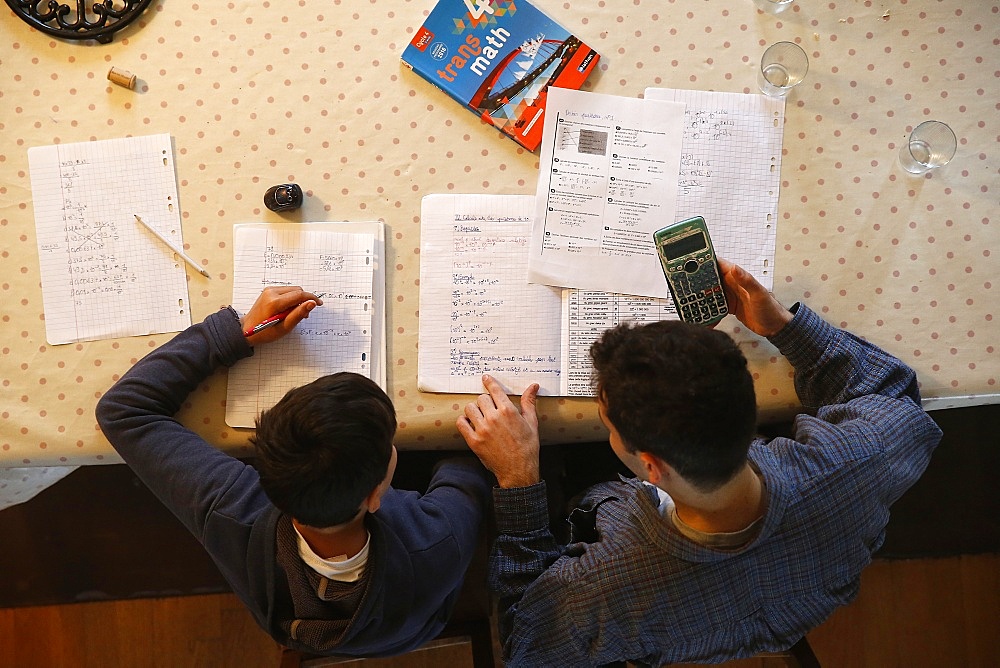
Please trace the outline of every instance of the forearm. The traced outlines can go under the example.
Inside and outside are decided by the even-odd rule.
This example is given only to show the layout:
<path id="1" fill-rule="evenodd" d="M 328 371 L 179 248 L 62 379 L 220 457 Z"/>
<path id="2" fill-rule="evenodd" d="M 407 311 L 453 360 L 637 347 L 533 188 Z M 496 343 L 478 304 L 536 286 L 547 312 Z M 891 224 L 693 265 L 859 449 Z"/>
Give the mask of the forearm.
<path id="1" fill-rule="evenodd" d="M 141 360 L 104 395 L 97 405 L 98 422 L 110 442 L 134 472 L 195 536 L 202 540 L 205 523 L 213 508 L 231 517 L 237 517 L 249 507 L 259 509 L 262 502 L 244 503 L 253 490 L 256 474 L 248 466 L 213 447 L 173 417 L 192 390 L 219 367 L 229 365 L 252 352 L 243 338 L 238 321 L 230 311 L 210 315 L 203 323 L 192 326 Z M 239 501 L 231 509 L 219 498 L 228 491 Z"/>
<path id="2" fill-rule="evenodd" d="M 528 487 L 508 489 L 494 488 L 494 505 L 498 533 L 491 556 L 490 579 L 491 588 L 499 595 L 499 626 L 500 639 L 507 653 L 507 644 L 517 610 L 517 606 L 527 589 L 563 552 L 550 532 L 545 481 Z"/>
<path id="3" fill-rule="evenodd" d="M 190 393 L 219 367 L 228 366 L 251 354 L 252 350 L 239 332 L 239 322 L 231 311 L 224 310 L 210 316 L 202 323 L 192 326 L 136 363 L 98 402 L 97 411 L 98 422 L 111 443 L 118 451 L 139 445 L 139 436 L 153 423 L 172 419 Z"/>
<path id="4" fill-rule="evenodd" d="M 907 398 L 920 405 L 920 398 L 915 372 L 901 361 L 874 345 L 827 323 L 814 312 L 803 305 L 799 305 L 791 322 L 770 339 L 794 367 L 796 392 L 805 406 L 812 408 L 833 404 L 842 404 L 858 397 L 876 394 L 898 399 Z"/>
<path id="5" fill-rule="evenodd" d="M 427 491 L 421 497 L 421 505 L 427 516 L 440 517 L 447 521 L 460 546 L 470 552 L 462 556 L 470 558 L 477 544 L 488 510 L 493 479 L 479 461 L 470 456 L 447 458 L 435 466 Z"/>

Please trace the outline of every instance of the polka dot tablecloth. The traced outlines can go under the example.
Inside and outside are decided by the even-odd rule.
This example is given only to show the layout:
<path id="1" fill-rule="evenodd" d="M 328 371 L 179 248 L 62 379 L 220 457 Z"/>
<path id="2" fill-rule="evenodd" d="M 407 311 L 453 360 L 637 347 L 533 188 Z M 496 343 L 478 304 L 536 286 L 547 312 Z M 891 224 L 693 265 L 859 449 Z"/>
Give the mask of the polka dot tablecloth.
<path id="1" fill-rule="evenodd" d="M 232 295 L 232 226 L 240 222 L 295 220 L 382 220 L 387 224 L 389 392 L 398 410 L 400 448 L 464 448 L 453 423 L 470 396 L 426 394 L 416 390 L 420 200 L 432 192 L 533 194 L 539 161 L 400 65 L 399 57 L 433 0 L 313 0 L 246 2 L 158 1 L 108 45 L 62 41 L 31 29 L 6 8 L 0 27 L 0 308 L 3 326 L 0 423 L 0 467 L 22 468 L 118 462 L 92 416 L 96 401 L 139 357 L 170 339 L 170 334 L 54 346 L 46 343 L 27 152 L 33 146 L 164 133 L 173 136 L 185 248 L 213 277 L 187 272 L 194 321 L 229 303 Z M 755 67 L 765 46 L 780 39 L 798 42 L 811 58 L 807 79 L 791 94 L 786 111 L 774 291 L 786 305 L 802 299 L 829 320 L 887 348 L 915 367 L 931 407 L 998 400 L 1000 372 L 999 177 L 1000 4 L 986 0 L 800 0 L 778 17 L 759 12 L 750 0 L 537 0 L 536 4 L 600 51 L 603 57 L 586 90 L 637 97 L 649 86 L 756 93 Z M 237 455 L 247 454 L 247 432 L 224 425 L 225 375 L 211 377 L 190 397 L 179 418 L 215 445 Z M 899 168 L 895 155 L 911 128 L 928 118 L 946 121 L 959 138 L 953 162 L 927 176 L 910 176 Z M 765 340 L 746 343 L 764 419 L 786 417 L 798 408 L 789 366 Z M 546 443 L 606 438 L 590 400 L 547 398 L 540 400 L 541 430 Z M 283 217 L 264 209 L 261 196 L 270 185 L 295 181 L 306 193 L 304 208 Z M 134 91 L 105 80 L 111 65 L 131 71 L 139 78 Z"/>

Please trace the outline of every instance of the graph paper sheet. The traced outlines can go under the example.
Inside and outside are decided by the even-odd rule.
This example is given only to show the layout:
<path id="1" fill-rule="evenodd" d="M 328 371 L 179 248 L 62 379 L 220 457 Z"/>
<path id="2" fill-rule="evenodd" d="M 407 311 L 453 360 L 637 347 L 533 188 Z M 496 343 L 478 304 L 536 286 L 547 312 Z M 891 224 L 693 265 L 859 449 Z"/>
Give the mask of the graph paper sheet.
<path id="1" fill-rule="evenodd" d="M 265 286 L 298 285 L 314 293 L 324 293 L 322 306 L 317 308 L 289 334 L 279 340 L 257 348 L 254 355 L 229 369 L 226 423 L 234 427 L 253 427 L 260 412 L 276 404 L 288 390 L 308 383 L 324 375 L 344 370 L 368 376 L 385 388 L 384 234 L 382 222 L 364 223 L 247 224 L 234 226 L 234 282 L 233 305 L 241 314 L 249 310 Z"/>
<path id="2" fill-rule="evenodd" d="M 421 212 L 421 254 L 418 389 L 430 392 L 482 393 L 482 374 L 490 373 L 511 393 L 521 393 L 530 383 L 539 382 L 541 394 L 556 395 L 560 393 L 560 289 L 527 283 L 528 252 L 534 205 L 534 196 L 464 195 L 430 195 L 423 198 Z"/>
<path id="3" fill-rule="evenodd" d="M 676 209 L 677 220 L 699 215 L 705 217 L 717 254 L 746 268 L 769 290 L 773 287 L 776 229 L 784 116 L 784 100 L 753 94 L 650 88 L 645 91 L 645 99 L 684 102 L 686 106 Z"/>
<path id="4" fill-rule="evenodd" d="M 191 325 L 185 262 L 134 219 L 137 214 L 171 240 L 183 247 L 174 164 L 170 135 L 159 135 L 29 148 L 28 155 L 38 248 L 47 340 L 52 345 L 82 341 L 179 331 Z"/>

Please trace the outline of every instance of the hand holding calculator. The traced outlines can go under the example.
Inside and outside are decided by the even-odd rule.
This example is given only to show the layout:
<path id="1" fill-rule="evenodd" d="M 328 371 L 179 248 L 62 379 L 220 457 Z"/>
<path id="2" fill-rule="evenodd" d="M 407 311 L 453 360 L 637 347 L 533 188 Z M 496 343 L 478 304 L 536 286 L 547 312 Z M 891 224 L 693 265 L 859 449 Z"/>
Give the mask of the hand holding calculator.
<path id="1" fill-rule="evenodd" d="M 664 274 L 679 316 L 683 321 L 710 326 L 722 320 L 729 312 L 714 249 L 703 217 L 698 216 L 669 225 L 655 232 L 653 236 Z"/>

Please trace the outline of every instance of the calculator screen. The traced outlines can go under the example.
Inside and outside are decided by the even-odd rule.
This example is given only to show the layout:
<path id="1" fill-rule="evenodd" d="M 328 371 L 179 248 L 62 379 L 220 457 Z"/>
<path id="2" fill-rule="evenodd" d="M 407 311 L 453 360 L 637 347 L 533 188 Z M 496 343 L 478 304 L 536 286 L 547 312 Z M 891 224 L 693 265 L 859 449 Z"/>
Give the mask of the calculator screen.
<path id="1" fill-rule="evenodd" d="M 673 260 L 690 254 L 708 247 L 704 233 L 700 232 L 689 235 L 675 241 L 669 243 L 663 244 L 662 248 L 665 256 L 668 260 Z"/>

